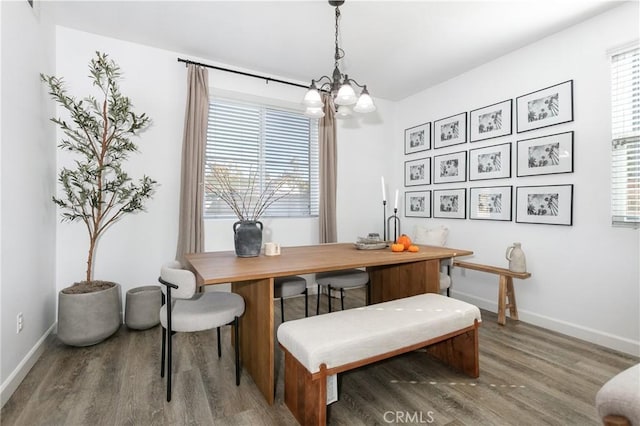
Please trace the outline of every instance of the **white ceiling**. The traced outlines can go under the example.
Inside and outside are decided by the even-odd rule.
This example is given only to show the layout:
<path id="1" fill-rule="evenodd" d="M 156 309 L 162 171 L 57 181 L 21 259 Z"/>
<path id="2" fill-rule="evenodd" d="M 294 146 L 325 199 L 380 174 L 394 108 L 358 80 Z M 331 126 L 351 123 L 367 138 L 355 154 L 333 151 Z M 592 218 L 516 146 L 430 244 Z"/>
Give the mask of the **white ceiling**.
<path id="1" fill-rule="evenodd" d="M 362 84 L 366 84 L 374 97 L 398 100 L 451 78 L 477 66 L 623 3 L 615 1 L 568 0 L 504 1 L 369 1 L 347 0 L 341 8 L 341 46 L 346 53 L 341 69 Z M 182 58 L 196 58 L 307 84 L 311 79 L 330 74 L 333 69 L 334 33 L 334 10 L 325 0 L 303 1 L 237 1 L 46 1 L 41 4 L 44 12 L 60 25 L 178 52 Z"/>

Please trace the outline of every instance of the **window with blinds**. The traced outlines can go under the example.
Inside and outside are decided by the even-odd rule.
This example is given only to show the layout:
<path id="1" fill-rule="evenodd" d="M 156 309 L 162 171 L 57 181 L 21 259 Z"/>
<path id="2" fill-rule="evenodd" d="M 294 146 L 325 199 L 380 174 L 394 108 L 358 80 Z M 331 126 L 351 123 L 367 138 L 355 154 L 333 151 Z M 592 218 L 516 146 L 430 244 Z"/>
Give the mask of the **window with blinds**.
<path id="1" fill-rule="evenodd" d="M 617 226 L 627 226 L 637 228 L 640 224 L 640 48 L 636 45 L 635 47 L 617 51 L 611 57 L 612 99 L 612 214 L 612 225 Z"/>
<path id="2" fill-rule="evenodd" d="M 318 215 L 319 192 L 318 145 L 318 120 L 305 117 L 302 113 L 268 106 L 214 98 L 210 101 L 209 109 L 205 158 L 205 182 L 213 175 L 214 168 L 223 169 L 237 188 L 254 187 L 257 194 L 278 188 L 278 199 L 268 207 L 262 217 L 305 217 Z M 210 218 L 237 217 L 233 210 L 205 184 L 204 216 Z"/>

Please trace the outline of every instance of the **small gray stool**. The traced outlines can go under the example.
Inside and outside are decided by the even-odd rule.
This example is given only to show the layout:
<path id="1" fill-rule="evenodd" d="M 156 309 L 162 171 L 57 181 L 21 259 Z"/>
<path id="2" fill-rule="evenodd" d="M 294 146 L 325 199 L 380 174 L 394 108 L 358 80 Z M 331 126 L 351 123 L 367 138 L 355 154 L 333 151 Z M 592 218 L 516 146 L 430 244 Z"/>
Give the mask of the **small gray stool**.
<path id="1" fill-rule="evenodd" d="M 281 314 L 282 322 L 284 322 L 284 298 L 295 295 L 304 294 L 305 300 L 305 317 L 308 317 L 308 298 L 307 281 L 303 277 L 297 276 L 288 276 L 284 277 L 277 277 L 274 281 L 274 298 L 280 298 Z"/>
<path id="2" fill-rule="evenodd" d="M 327 286 L 328 290 L 328 311 L 331 312 L 331 289 L 340 289 L 341 307 L 344 311 L 344 289 L 366 286 L 367 288 L 367 304 L 369 300 L 368 288 L 369 276 L 368 272 L 358 269 L 348 269 L 346 270 L 324 272 L 316 274 L 316 282 L 318 285 L 318 289 L 316 314 L 319 314 L 319 310 L 321 293 L 321 287 Z"/>
<path id="3" fill-rule="evenodd" d="M 596 395 L 596 408 L 605 425 L 640 425 L 640 363 L 623 371 L 612 378 L 602 386 Z"/>
<path id="4" fill-rule="evenodd" d="M 144 286 L 128 290 L 126 294 L 125 317 L 125 323 L 129 329 L 143 330 L 150 328 L 160 323 L 159 311 L 162 305 L 162 294 L 160 286 Z"/>

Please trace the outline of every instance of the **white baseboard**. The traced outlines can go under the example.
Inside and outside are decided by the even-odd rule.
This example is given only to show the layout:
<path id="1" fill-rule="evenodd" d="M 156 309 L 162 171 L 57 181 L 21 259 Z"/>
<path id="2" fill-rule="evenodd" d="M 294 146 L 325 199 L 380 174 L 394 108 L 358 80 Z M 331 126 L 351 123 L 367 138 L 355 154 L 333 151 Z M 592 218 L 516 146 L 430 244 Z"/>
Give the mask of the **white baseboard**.
<path id="1" fill-rule="evenodd" d="M 640 354 L 640 342 L 587 327 L 524 310 L 518 309 L 518 316 L 521 321 L 525 322 L 573 337 L 606 347 L 638 357 Z M 452 296 L 473 304 L 483 309 L 498 313 L 497 301 L 489 300 L 465 293 L 452 290 Z"/>
<path id="2" fill-rule="evenodd" d="M 15 369 L 1 385 L 0 388 L 0 408 L 3 407 L 10 398 L 44 351 L 45 347 L 45 341 L 50 334 L 55 330 L 57 323 L 54 323 L 36 343 Z"/>

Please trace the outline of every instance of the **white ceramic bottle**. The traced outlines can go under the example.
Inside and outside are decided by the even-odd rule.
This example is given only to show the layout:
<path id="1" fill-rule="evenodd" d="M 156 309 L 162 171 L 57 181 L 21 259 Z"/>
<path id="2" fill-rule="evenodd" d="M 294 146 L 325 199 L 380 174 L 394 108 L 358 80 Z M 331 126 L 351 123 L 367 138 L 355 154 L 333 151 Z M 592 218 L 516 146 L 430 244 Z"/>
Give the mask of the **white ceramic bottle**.
<path id="1" fill-rule="evenodd" d="M 525 255 L 521 248 L 521 243 L 517 242 L 507 248 L 505 256 L 509 263 L 509 270 L 516 272 L 526 272 L 526 260 Z"/>

